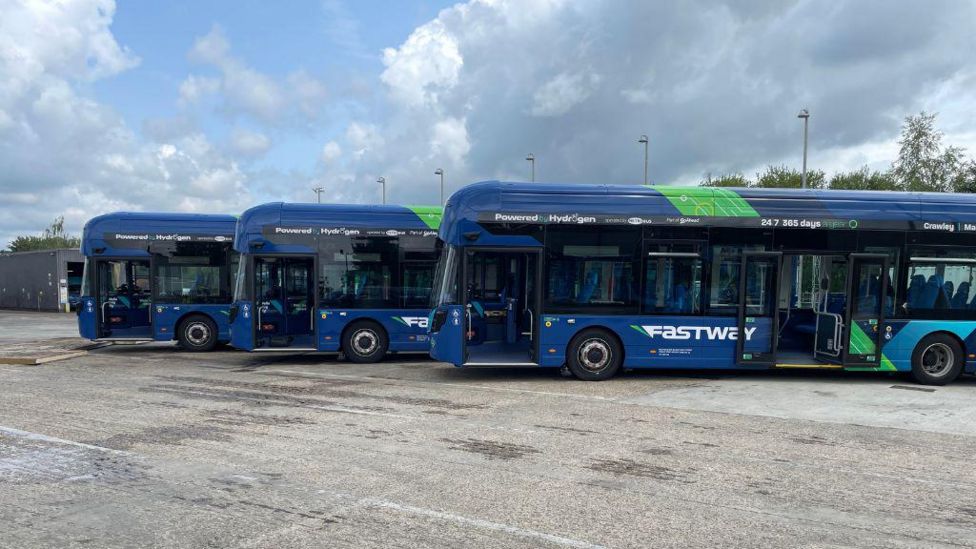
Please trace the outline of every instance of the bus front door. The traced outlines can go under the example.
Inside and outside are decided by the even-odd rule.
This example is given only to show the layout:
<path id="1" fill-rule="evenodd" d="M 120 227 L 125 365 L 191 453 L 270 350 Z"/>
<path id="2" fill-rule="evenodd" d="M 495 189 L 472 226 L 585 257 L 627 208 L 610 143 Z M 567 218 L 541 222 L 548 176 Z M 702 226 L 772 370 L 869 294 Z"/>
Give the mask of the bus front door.
<path id="1" fill-rule="evenodd" d="M 465 319 L 464 335 L 465 365 L 538 365 L 538 334 L 540 301 L 539 289 L 541 285 L 539 264 L 541 253 L 539 249 L 483 248 L 465 248 L 462 272 Z"/>
<path id="2" fill-rule="evenodd" d="M 152 339 L 151 317 L 152 311 L 150 284 L 150 264 L 149 260 L 101 259 L 96 261 L 95 285 L 96 289 L 94 308 L 90 313 L 86 310 L 82 314 L 96 314 L 99 338 L 109 338 Z"/>
<path id="3" fill-rule="evenodd" d="M 876 367 L 880 364 L 883 339 L 882 335 L 885 311 L 892 305 L 886 301 L 893 299 L 888 295 L 888 257 L 882 254 L 854 253 L 850 255 L 847 288 L 847 303 L 842 341 L 846 343 L 843 350 L 843 365 L 849 367 Z"/>
<path id="4" fill-rule="evenodd" d="M 313 314 L 315 310 L 314 257 L 268 257 L 256 256 L 253 261 L 255 306 L 255 349 L 266 349 L 315 350 Z"/>
<path id="5" fill-rule="evenodd" d="M 778 252 L 745 252 L 743 257 L 740 269 L 740 283 L 736 345 L 736 364 L 744 366 L 775 366 L 778 338 L 778 304 L 780 272 L 782 260 L 782 254 Z"/>

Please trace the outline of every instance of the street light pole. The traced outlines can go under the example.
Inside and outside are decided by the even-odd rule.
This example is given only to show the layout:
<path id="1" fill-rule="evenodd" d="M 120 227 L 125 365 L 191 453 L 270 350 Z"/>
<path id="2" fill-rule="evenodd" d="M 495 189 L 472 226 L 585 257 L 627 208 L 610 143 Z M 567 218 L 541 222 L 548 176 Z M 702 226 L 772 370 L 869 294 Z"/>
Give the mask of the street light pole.
<path id="1" fill-rule="evenodd" d="M 526 160 L 530 162 L 531 168 L 531 181 L 535 183 L 535 158 L 533 153 L 530 153 L 526 156 Z"/>
<path id="2" fill-rule="evenodd" d="M 804 108 L 800 112 L 796 117 L 803 119 L 804 123 L 803 150 L 803 163 L 801 181 L 801 188 L 806 189 L 807 187 L 807 161 L 808 139 L 808 122 L 810 115 L 808 110 Z"/>
<path id="3" fill-rule="evenodd" d="M 444 203 L 444 171 L 441 167 L 435 170 L 434 174 L 440 176 L 440 203 L 443 207 Z"/>
<path id="4" fill-rule="evenodd" d="M 324 188 L 320 186 L 316 187 L 315 186 L 312 190 L 316 193 L 317 197 L 317 203 L 321 203 L 321 194 L 324 190 Z"/>
<path id="5" fill-rule="evenodd" d="M 637 142 L 644 145 L 644 172 L 643 183 L 645 186 L 648 185 L 648 139 L 647 135 L 642 134 Z"/>
<path id="6" fill-rule="evenodd" d="M 385 199 L 386 193 L 386 181 L 384 177 L 381 176 L 377 178 L 377 182 L 381 184 L 382 188 L 382 204 L 386 204 L 386 197 Z"/>

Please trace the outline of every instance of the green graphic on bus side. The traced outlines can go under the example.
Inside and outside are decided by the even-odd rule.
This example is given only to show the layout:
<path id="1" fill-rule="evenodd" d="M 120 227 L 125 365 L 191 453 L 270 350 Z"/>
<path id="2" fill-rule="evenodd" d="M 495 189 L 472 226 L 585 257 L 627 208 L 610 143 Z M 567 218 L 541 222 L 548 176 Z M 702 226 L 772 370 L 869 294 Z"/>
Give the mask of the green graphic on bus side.
<path id="1" fill-rule="evenodd" d="M 682 215 L 691 216 L 748 217 L 758 217 L 759 215 L 746 200 L 733 191 L 727 189 L 717 188 L 658 186 L 647 186 L 663 194 L 669 201 Z"/>
<path id="2" fill-rule="evenodd" d="M 428 206 L 405 206 L 412 211 L 431 229 L 437 230 L 439 227 L 442 219 L 443 211 L 442 207 Z"/>
<path id="3" fill-rule="evenodd" d="M 870 338 L 857 323 L 851 323 L 850 346 L 850 350 L 851 354 L 860 355 L 873 355 L 876 351 L 876 342 Z"/>

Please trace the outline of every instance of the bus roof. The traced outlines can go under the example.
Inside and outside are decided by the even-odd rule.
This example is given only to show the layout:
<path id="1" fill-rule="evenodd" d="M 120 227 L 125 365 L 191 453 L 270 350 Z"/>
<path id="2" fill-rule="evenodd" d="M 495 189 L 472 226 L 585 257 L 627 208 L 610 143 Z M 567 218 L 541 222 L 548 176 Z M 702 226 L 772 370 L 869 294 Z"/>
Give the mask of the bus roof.
<path id="1" fill-rule="evenodd" d="M 97 254 L 101 256 L 129 256 L 148 255 L 147 247 L 149 241 L 160 241 L 173 240 L 177 237 L 211 241 L 220 241 L 232 239 L 237 218 L 231 215 L 161 212 L 114 212 L 97 216 L 89 220 L 83 229 L 81 251 L 86 256 Z"/>
<path id="2" fill-rule="evenodd" d="M 765 220 L 805 221 L 814 224 L 813 228 L 848 228 L 904 230 L 908 229 L 976 232 L 976 195 L 949 193 L 918 193 L 887 191 L 862 191 L 618 185 L 531 183 L 488 181 L 466 186 L 453 194 L 446 205 L 440 237 L 448 243 L 461 243 L 461 233 L 473 229 L 478 222 L 503 222 L 553 224 L 632 224 L 637 225 L 762 226 Z"/>
<path id="3" fill-rule="evenodd" d="M 347 204 L 287 203 L 277 202 L 254 206 L 241 214 L 237 228 L 234 248 L 245 253 L 254 242 L 268 242 L 263 231 L 268 227 L 299 229 L 337 228 L 366 229 L 437 230 L 441 224 L 442 208 L 435 206 L 365 205 Z M 287 248 L 279 251 L 295 251 Z"/>

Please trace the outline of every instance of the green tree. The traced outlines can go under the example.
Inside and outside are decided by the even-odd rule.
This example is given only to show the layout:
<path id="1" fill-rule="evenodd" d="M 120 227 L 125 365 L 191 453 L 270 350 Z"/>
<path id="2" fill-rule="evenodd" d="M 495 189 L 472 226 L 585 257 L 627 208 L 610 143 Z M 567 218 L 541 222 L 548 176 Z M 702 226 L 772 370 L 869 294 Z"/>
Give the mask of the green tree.
<path id="1" fill-rule="evenodd" d="M 754 186 L 760 188 L 802 188 L 802 172 L 785 166 L 777 166 L 769 165 L 763 172 L 757 173 L 755 184 Z M 825 188 L 826 176 L 822 170 L 813 170 L 807 172 L 807 188 L 814 189 Z"/>
<path id="2" fill-rule="evenodd" d="M 896 178 L 889 172 L 870 171 L 868 167 L 864 166 L 858 170 L 847 172 L 843 172 L 833 175 L 828 184 L 828 188 L 832 189 L 851 190 L 877 190 L 881 191 L 888 190 L 901 190 Z"/>
<path id="3" fill-rule="evenodd" d="M 80 245 L 80 238 L 68 234 L 64 229 L 64 217 L 59 215 L 49 227 L 45 229 L 41 235 L 36 235 L 18 236 L 10 243 L 9 248 L 11 252 L 16 252 L 64 248 L 78 248 Z"/>
<path id="4" fill-rule="evenodd" d="M 968 160 L 963 164 L 961 168 L 957 173 L 953 180 L 953 191 L 963 193 L 976 193 L 976 161 L 972 160 Z"/>
<path id="5" fill-rule="evenodd" d="M 751 182 L 742 175 L 737 173 L 735 174 L 728 174 L 715 178 L 713 178 L 709 173 L 699 184 L 699 186 L 706 187 L 747 187 L 751 186 Z"/>
<path id="6" fill-rule="evenodd" d="M 923 111 L 918 116 L 908 116 L 902 128 L 899 154 L 892 167 L 892 173 L 901 188 L 911 191 L 928 191 L 943 192 L 952 191 L 962 176 L 966 166 L 963 149 L 955 146 L 943 146 L 943 133 L 935 127 L 936 114 L 930 114 Z"/>

